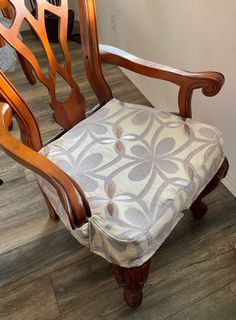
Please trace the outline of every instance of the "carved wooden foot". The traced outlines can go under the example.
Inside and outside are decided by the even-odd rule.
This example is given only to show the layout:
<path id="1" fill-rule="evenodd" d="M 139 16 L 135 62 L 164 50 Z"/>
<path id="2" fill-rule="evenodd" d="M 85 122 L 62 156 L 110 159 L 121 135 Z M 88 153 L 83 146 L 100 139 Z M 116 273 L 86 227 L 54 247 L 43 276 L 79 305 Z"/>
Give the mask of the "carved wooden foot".
<path id="1" fill-rule="evenodd" d="M 223 163 L 216 174 L 213 178 L 205 188 L 194 202 L 190 208 L 192 212 L 194 219 L 199 220 L 204 216 L 207 211 L 207 205 L 201 200 L 210 193 L 218 186 L 221 181 L 226 175 L 228 171 L 229 167 L 229 164 L 227 159 L 226 156 Z"/>
<path id="2" fill-rule="evenodd" d="M 120 286 L 124 287 L 124 297 L 125 301 L 129 307 L 137 307 L 141 305 L 143 298 L 143 287 L 146 282 L 148 277 L 151 260 L 149 260 L 141 266 L 140 267 L 128 268 L 121 267 L 117 265 L 113 264 L 112 265 L 112 271 L 115 278 L 117 282 Z"/>

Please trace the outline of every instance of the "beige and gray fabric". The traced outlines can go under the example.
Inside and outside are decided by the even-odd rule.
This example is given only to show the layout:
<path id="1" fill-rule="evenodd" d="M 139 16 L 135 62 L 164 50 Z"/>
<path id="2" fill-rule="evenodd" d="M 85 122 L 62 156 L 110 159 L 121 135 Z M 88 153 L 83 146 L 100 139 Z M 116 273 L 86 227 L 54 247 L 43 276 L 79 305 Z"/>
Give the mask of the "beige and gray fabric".
<path id="1" fill-rule="evenodd" d="M 78 182 L 85 192 L 91 208 L 92 216 L 84 226 L 75 230 L 71 229 L 63 208 L 54 189 L 46 182 L 38 176 L 39 183 L 49 198 L 57 213 L 68 228 L 80 243 L 89 247 L 91 251 L 103 257 L 110 262 L 126 267 L 132 267 L 141 265 L 150 258 L 161 245 L 181 218 L 183 210 L 187 209 L 213 177 L 222 163 L 224 158 L 222 147 L 223 143 L 221 133 L 214 127 L 188 119 L 184 121 L 178 116 L 145 106 L 126 103 L 113 99 L 93 115 L 81 122 L 59 139 L 42 149 L 40 153 L 55 163 Z"/>

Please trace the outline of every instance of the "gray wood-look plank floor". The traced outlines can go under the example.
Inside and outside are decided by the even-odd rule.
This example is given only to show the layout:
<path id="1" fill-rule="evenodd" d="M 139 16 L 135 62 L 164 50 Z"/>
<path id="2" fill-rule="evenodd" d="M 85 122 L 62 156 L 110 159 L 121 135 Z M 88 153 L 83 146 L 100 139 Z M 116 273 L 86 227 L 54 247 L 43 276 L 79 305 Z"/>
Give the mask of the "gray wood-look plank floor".
<path id="1" fill-rule="evenodd" d="M 236 201 L 226 188 L 222 185 L 206 199 L 210 209 L 207 215 L 201 222 L 193 221 L 188 211 L 167 240 L 153 257 L 150 275 L 145 290 L 143 306 L 135 310 L 130 310 L 123 302 L 121 290 L 113 279 L 109 264 L 101 258 L 91 253 L 73 238 L 60 222 L 55 223 L 48 218 L 46 206 L 31 172 L 23 168 L 1 152 L 0 157 L 0 175 L 4 182 L 0 189 L 0 319 L 9 320 L 41 320 L 58 319 L 62 320 L 105 319 L 134 319 L 177 320 L 181 319 L 198 320 L 236 320 L 236 252 L 234 248 L 236 240 Z M 38 83 L 33 87 L 28 84 L 19 66 L 10 77 L 29 103 L 39 122 L 45 140 L 59 130 L 53 121 L 51 111 L 47 103 L 47 91 Z M 141 94 L 119 69 L 111 66 L 103 66 L 106 78 L 113 90 L 114 96 L 119 99 L 131 102 L 149 104 Z M 84 74 L 80 47 L 75 43 L 69 42 L 73 63 L 73 75 L 79 83 L 88 103 L 88 109 L 97 103 Z M 23 36 L 36 52 L 43 67 L 46 60 L 38 43 L 29 33 Z M 62 95 L 66 93 L 66 86 L 58 79 L 59 91 Z M 54 51 L 60 60 L 62 56 L 58 45 L 53 45 Z M 15 123 L 13 134 L 18 136 L 18 131 Z"/>

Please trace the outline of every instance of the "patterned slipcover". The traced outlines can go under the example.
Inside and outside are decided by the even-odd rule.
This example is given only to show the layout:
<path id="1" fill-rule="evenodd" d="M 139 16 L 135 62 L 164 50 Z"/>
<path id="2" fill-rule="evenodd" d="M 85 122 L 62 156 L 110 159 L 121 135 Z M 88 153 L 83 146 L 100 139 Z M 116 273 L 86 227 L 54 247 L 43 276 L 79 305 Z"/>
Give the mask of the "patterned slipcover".
<path id="1" fill-rule="evenodd" d="M 57 213 L 66 226 L 81 244 L 88 246 L 90 250 L 103 257 L 110 262 L 126 267 L 132 267 L 141 265 L 151 257 L 167 237 L 183 215 L 182 211 L 188 208 L 207 184 L 213 177 L 223 162 L 224 156 L 222 149 L 223 143 L 221 133 L 214 127 L 188 119 L 184 121 L 178 116 L 145 106 L 126 103 L 113 99 L 93 115 L 77 125 L 56 141 L 43 148 L 40 153 L 55 163 L 78 182 L 84 190 L 91 207 L 92 216 L 84 226 L 75 230 L 71 229 L 67 217 L 54 189 L 44 179 L 37 177 L 40 185 L 48 196 Z"/>

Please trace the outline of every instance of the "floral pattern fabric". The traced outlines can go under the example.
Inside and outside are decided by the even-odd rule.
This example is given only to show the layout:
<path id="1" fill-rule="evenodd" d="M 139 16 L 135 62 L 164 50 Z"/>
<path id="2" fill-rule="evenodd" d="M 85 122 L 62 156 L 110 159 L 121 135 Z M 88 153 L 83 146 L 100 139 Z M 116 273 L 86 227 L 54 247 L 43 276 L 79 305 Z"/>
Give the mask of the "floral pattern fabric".
<path id="1" fill-rule="evenodd" d="M 91 251 L 103 257 L 110 262 L 118 264 L 124 267 L 132 267 L 141 265 L 151 257 L 167 237 L 183 215 L 182 211 L 188 208 L 216 173 L 225 158 L 222 149 L 223 143 L 221 133 L 214 127 L 188 119 L 184 121 L 181 117 L 149 107 L 121 102 L 114 98 L 94 114 L 77 125 L 60 138 L 44 148 L 39 152 L 55 163 L 78 182 L 85 192 L 91 208 L 92 216 L 84 226 L 75 230 L 71 229 L 63 208 L 54 189 L 42 178 L 38 177 L 39 184 L 48 196 L 57 213 L 68 228 L 80 243 L 89 247 Z"/>

